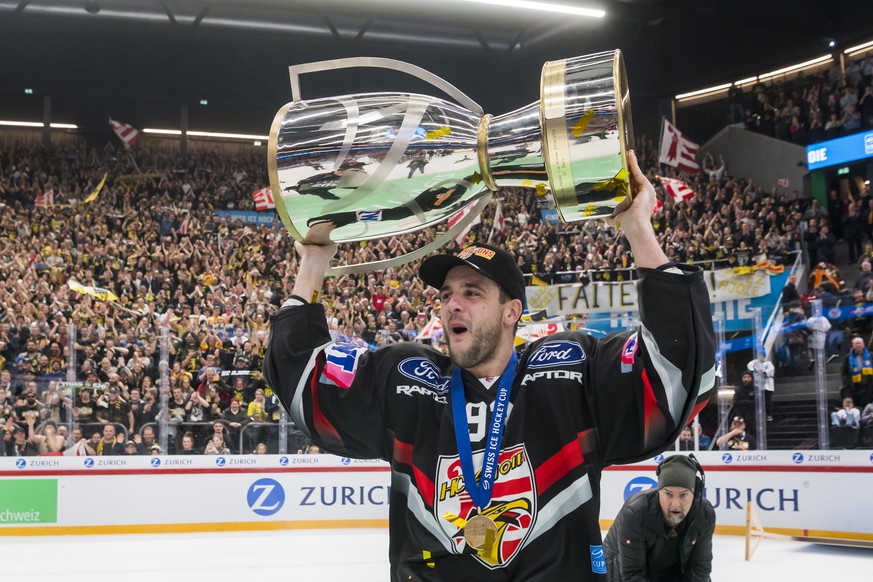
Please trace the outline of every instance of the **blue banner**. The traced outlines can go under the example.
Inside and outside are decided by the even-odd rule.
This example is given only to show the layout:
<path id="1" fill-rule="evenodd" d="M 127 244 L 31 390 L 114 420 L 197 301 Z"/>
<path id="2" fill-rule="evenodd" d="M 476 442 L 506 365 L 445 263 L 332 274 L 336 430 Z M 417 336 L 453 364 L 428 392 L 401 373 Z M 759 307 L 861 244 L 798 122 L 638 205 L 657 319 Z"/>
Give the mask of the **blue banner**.
<path id="1" fill-rule="evenodd" d="M 730 339 L 725 341 L 722 345 L 723 352 L 728 353 L 745 350 L 754 350 L 754 336 L 745 336 L 745 337 Z"/>
<path id="2" fill-rule="evenodd" d="M 543 219 L 552 225 L 557 225 L 559 221 L 558 214 L 556 209 L 541 209 L 541 215 Z"/>
<path id="3" fill-rule="evenodd" d="M 789 269 L 782 273 L 770 276 L 770 293 L 759 297 L 729 300 L 712 303 L 712 311 L 714 315 L 719 312 L 724 315 L 724 332 L 749 331 L 754 328 L 753 314 L 755 309 L 761 309 L 762 324 L 766 327 L 771 316 L 781 298 L 781 294 L 789 275 Z M 626 325 L 621 321 L 622 313 L 590 313 L 585 319 L 580 321 L 577 327 L 599 336 L 612 332 L 626 330 Z M 856 307 L 846 307 L 844 317 L 853 317 L 857 315 L 853 311 Z M 638 314 L 634 312 L 628 312 L 625 321 L 632 319 L 638 320 Z M 836 319 L 827 312 L 823 314 L 830 319 Z M 777 317 L 782 317 L 780 311 Z"/>
<path id="4" fill-rule="evenodd" d="M 228 216 L 232 219 L 257 225 L 271 225 L 278 217 L 275 211 L 258 212 L 254 211 L 234 211 L 216 210 L 215 213 L 220 219 Z"/>
<path id="5" fill-rule="evenodd" d="M 863 132 L 836 139 L 821 142 L 807 146 L 807 164 L 810 171 L 843 163 L 852 162 L 873 156 L 873 132 Z"/>

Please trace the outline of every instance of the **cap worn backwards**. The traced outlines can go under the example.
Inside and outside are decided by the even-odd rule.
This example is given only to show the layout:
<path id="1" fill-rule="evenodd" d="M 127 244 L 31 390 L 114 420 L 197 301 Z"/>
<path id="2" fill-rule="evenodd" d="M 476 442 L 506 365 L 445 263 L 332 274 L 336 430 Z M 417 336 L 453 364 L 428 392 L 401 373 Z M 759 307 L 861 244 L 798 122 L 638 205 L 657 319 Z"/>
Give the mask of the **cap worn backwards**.
<path id="1" fill-rule="evenodd" d="M 465 248 L 456 255 L 441 255 L 430 257 L 421 264 L 419 271 L 420 278 L 427 284 L 439 290 L 442 286 L 449 271 L 456 266 L 468 266 L 499 284 L 512 299 L 521 300 L 523 308 L 527 309 L 524 278 L 512 254 L 496 247 L 485 244 L 476 244 Z"/>

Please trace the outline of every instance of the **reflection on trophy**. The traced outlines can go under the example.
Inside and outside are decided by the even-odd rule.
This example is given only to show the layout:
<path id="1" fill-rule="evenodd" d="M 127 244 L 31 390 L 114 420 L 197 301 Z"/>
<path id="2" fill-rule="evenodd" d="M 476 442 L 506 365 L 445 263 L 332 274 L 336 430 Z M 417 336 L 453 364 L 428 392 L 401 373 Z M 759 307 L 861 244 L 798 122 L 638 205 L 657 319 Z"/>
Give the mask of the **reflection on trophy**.
<path id="1" fill-rule="evenodd" d="M 622 55 L 619 50 L 545 63 L 542 73 L 540 101 L 498 117 L 485 114 L 480 106 L 446 81 L 418 67 L 390 59 L 368 58 L 339 59 L 290 67 L 293 100 L 276 114 L 270 133 L 268 161 L 271 184 L 280 218 L 294 238 L 303 242 L 311 225 L 331 221 L 336 227 L 330 235 L 335 242 L 360 241 L 407 233 L 446 222 L 452 225 L 433 242 L 409 254 L 379 262 L 335 268 L 335 274 L 377 269 L 402 264 L 430 253 L 466 227 L 490 201 L 492 192 L 501 186 L 519 186 L 551 191 L 560 217 L 565 222 L 611 216 L 631 202 L 625 153 L 632 145 L 632 126 L 628 88 Z M 399 70 L 428 81 L 458 102 L 416 94 L 372 93 L 301 101 L 298 81 L 300 74 L 351 67 L 381 67 Z"/>

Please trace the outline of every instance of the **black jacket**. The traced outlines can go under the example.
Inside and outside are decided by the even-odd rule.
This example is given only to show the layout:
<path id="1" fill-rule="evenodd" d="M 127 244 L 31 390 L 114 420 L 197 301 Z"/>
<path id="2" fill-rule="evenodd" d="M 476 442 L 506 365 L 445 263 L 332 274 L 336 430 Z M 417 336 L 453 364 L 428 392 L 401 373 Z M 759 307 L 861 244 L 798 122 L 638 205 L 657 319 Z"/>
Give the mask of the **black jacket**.
<path id="1" fill-rule="evenodd" d="M 430 347 L 410 342 L 386 346 L 376 351 L 331 341 L 322 305 L 286 306 L 271 319 L 271 337 L 264 365 L 265 377 L 302 432 L 326 450 L 346 457 L 381 458 L 391 463 L 390 538 L 391 580 L 454 580 L 596 581 L 604 579 L 599 516 L 601 470 L 605 465 L 638 461 L 663 450 L 709 397 L 713 379 L 715 346 L 708 293 L 699 270 L 683 265 L 681 274 L 640 268 L 639 297 L 642 328 L 601 338 L 574 332 L 562 332 L 534 342 L 519 360 L 499 457 L 500 469 L 487 512 L 499 526 L 493 554 L 484 558 L 467 547 L 459 527 L 444 517 L 448 512 L 468 520 L 476 511 L 460 475 L 449 388 L 453 368 L 450 359 Z M 476 378 L 462 370 L 468 417 L 475 466 L 481 466 L 485 444 L 484 422 L 495 391 L 486 389 Z"/>
<path id="2" fill-rule="evenodd" d="M 665 578 L 652 578 L 649 573 L 669 568 L 676 558 L 664 549 L 669 541 L 658 498 L 658 488 L 636 494 L 626 501 L 604 540 L 604 551 L 606 559 L 608 580 L 612 582 L 656 582 Z M 688 515 L 679 529 L 680 568 L 683 574 L 681 579 L 671 579 L 670 582 L 709 582 L 712 563 L 712 538 L 715 526 L 715 512 L 709 501 L 702 497 L 694 501 Z"/>

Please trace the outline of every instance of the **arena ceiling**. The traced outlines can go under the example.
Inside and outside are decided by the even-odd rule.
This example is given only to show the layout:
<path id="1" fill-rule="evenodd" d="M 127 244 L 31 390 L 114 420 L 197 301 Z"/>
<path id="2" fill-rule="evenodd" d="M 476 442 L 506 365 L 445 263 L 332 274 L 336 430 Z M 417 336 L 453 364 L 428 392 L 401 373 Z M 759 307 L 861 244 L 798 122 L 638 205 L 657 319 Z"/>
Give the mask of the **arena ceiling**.
<path id="1" fill-rule="evenodd" d="M 447 0 L 0 0 L 0 49 L 4 59 L 0 76 L 0 118 L 41 116 L 43 95 L 51 95 L 54 118 L 75 117 L 75 123 L 104 123 L 106 114 L 140 126 L 178 123 L 180 103 L 190 105 L 190 128 L 265 133 L 276 110 L 290 98 L 287 65 L 347 56 L 383 56 L 409 61 L 448 79 L 493 113 L 503 113 L 538 99 L 540 67 L 547 60 L 618 48 L 625 51 L 635 109 L 646 111 L 673 94 L 751 75 L 827 53 L 830 39 L 843 46 L 873 38 L 873 3 L 869 0 L 552 0 L 557 3 L 605 9 L 604 19 L 590 19 Z M 317 75 L 303 81 L 304 97 L 379 90 L 411 90 L 434 94 L 434 90 L 393 73 L 359 70 Z"/>

